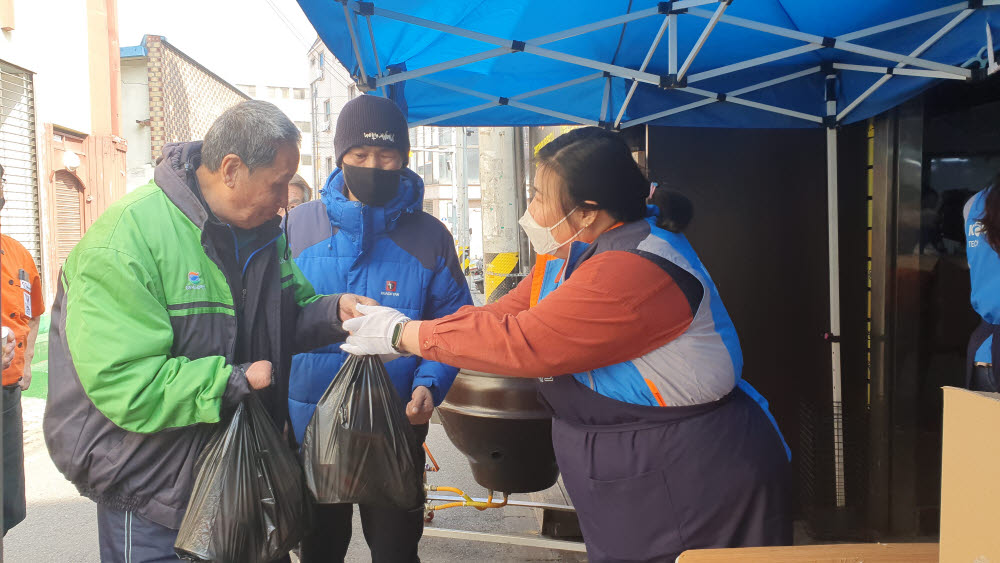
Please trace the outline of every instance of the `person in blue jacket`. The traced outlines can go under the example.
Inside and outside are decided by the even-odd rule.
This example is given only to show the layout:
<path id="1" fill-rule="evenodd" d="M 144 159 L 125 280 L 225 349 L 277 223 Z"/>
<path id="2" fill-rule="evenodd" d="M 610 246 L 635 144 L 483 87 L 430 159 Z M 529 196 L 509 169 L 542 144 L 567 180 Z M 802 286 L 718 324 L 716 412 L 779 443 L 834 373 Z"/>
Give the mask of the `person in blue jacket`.
<path id="1" fill-rule="evenodd" d="M 1000 253 L 1000 190 L 996 187 L 1000 181 L 999 174 L 993 184 L 975 195 L 967 203 L 964 210 L 967 245 L 967 257 L 970 268 L 971 288 L 971 304 L 983 321 L 971 336 L 968 351 L 966 387 L 975 391 L 1000 392 L 1000 379 L 994 369 L 1000 356 Z"/>
<path id="2" fill-rule="evenodd" d="M 459 263 L 453 238 L 442 223 L 423 211 L 424 184 L 419 176 L 407 167 L 409 148 L 407 123 L 402 113 L 392 100 L 365 94 L 348 102 L 338 117 L 334 142 L 338 168 L 330 175 L 317 200 L 302 204 L 289 212 L 286 227 L 294 261 L 318 292 L 340 292 L 360 295 L 404 312 L 412 318 L 431 319 L 450 314 L 473 301 Z M 415 357 L 397 359 L 385 365 L 419 441 L 424 441 L 434 406 L 441 403 L 457 375 L 457 368 Z M 423 512 L 362 505 L 360 511 L 364 534 L 374 562 L 417 562 L 417 546 L 423 531 Z M 294 356 L 290 378 L 289 411 L 296 439 L 301 442 L 316 405 L 347 357 L 337 345 Z M 317 505 L 315 530 L 301 542 L 302 563 L 343 561 L 352 535 L 352 504 Z M 423 467 L 423 451 L 419 451 L 418 467 Z"/>

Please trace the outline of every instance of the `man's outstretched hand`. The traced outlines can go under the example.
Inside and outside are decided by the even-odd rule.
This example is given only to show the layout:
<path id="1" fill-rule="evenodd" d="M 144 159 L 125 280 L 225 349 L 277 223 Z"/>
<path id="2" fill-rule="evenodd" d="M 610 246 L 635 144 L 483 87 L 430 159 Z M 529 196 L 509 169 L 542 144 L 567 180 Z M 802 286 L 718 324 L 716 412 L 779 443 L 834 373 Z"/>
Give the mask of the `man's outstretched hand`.
<path id="1" fill-rule="evenodd" d="M 406 413 L 411 425 L 419 425 L 428 423 L 433 413 L 434 408 L 433 397 L 429 389 L 423 386 L 418 386 L 412 393 L 411 400 L 406 408 Z"/>
<path id="2" fill-rule="evenodd" d="M 258 390 L 266 388 L 271 384 L 272 370 L 272 364 L 268 361 L 257 361 L 250 365 L 246 370 L 246 377 L 251 388 Z"/>
<path id="3" fill-rule="evenodd" d="M 357 305 L 377 306 L 378 302 L 371 298 L 353 294 L 342 294 L 339 300 L 339 313 L 340 321 L 343 322 L 353 318 L 364 316 L 361 312 L 357 310 Z"/>

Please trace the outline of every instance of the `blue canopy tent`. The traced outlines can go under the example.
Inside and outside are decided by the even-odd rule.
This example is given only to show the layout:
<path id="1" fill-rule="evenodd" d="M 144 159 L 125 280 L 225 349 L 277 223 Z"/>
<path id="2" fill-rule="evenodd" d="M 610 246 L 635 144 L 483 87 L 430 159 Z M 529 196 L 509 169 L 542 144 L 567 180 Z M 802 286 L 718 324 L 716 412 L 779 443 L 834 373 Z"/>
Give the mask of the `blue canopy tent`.
<path id="1" fill-rule="evenodd" d="M 676 0 L 667 3 L 642 0 L 573 1 L 479 0 L 461 2 L 406 0 L 297 0 L 326 45 L 352 74 L 362 90 L 393 98 L 406 111 L 411 125 L 472 126 L 526 126 L 576 124 L 623 128 L 639 125 L 728 127 L 733 128 L 825 128 L 827 132 L 830 311 L 836 491 L 837 506 L 845 505 L 840 363 L 840 305 L 837 216 L 837 126 L 869 118 L 899 104 L 941 80 L 979 80 L 996 71 L 989 18 L 1000 9 L 1000 0 L 945 1 L 941 0 Z"/>

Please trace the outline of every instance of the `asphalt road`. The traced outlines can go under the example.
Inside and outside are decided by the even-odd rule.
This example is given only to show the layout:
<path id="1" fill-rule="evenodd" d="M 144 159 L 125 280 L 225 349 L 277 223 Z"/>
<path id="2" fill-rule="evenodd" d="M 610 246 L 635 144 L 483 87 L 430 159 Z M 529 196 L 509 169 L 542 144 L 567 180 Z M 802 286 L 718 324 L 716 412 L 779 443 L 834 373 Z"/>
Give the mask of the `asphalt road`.
<path id="1" fill-rule="evenodd" d="M 74 487 L 67 482 L 52 464 L 42 438 L 41 420 L 45 402 L 41 399 L 25 398 L 24 402 L 26 479 L 28 510 L 27 519 L 8 533 L 4 540 L 5 554 L 3 561 L 10 563 L 96 563 L 100 561 L 97 540 L 96 509 L 92 502 L 79 496 Z M 420 546 L 421 559 L 427 562 L 470 561 L 510 562 L 521 561 L 587 561 L 583 555 L 553 550 L 452 539 L 425 537 Z M 508 535 L 537 536 L 539 526 L 531 509 L 509 507 L 484 512 L 463 508 L 440 511 L 430 526 Z M 427 443 L 443 470 L 430 474 L 429 481 L 438 486 L 455 486 L 465 490 L 475 497 L 485 496 L 484 491 L 474 482 L 464 456 L 453 447 L 440 425 L 432 424 Z M 370 556 L 362 535 L 359 518 L 355 515 L 355 530 L 347 561 L 360 563 L 370 561 Z"/>

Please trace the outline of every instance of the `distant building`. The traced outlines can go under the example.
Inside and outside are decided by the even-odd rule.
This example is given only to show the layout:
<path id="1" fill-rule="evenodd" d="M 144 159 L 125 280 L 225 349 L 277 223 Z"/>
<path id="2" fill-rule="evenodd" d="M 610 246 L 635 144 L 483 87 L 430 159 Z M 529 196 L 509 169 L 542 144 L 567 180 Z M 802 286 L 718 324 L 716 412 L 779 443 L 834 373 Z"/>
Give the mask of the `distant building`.
<path id="1" fill-rule="evenodd" d="M 0 0 L 0 104 L 0 162 L 4 167 L 6 205 L 0 223 L 3 232 L 20 241 L 33 256 L 41 273 L 47 303 L 52 301 L 61 264 L 89 226 L 114 201 L 125 193 L 126 143 L 121 134 L 121 86 L 117 36 L 117 3 L 112 0 Z"/>
<path id="2" fill-rule="evenodd" d="M 121 48 L 121 75 L 123 91 L 123 134 L 129 144 L 127 159 L 127 187 L 129 191 L 148 182 L 152 177 L 152 172 L 165 144 L 202 139 L 215 119 L 228 108 L 250 98 L 247 94 L 230 84 L 171 44 L 163 37 L 155 35 L 145 35 L 141 45 Z"/>
<path id="3" fill-rule="evenodd" d="M 343 106 L 351 99 L 362 94 L 349 73 L 318 38 L 308 52 L 311 81 L 311 101 L 313 128 L 313 160 L 316 191 L 323 186 L 327 177 L 336 167 L 336 154 L 334 148 L 334 137 L 337 118 Z M 418 127 L 410 129 L 411 150 L 409 167 L 425 180 L 424 210 L 439 219 L 452 230 L 456 219 L 457 203 L 454 199 L 454 160 L 461 128 Z M 466 134 L 465 167 L 466 181 L 469 187 L 469 198 L 472 257 L 482 257 L 482 234 L 480 206 L 478 128 L 465 128 Z"/>
<path id="4" fill-rule="evenodd" d="M 359 94 L 357 87 L 347 71 L 318 38 L 308 52 L 310 67 L 310 102 L 313 134 L 312 134 L 314 170 L 312 179 L 316 192 L 324 185 L 326 179 L 336 166 L 336 157 L 334 147 L 334 135 L 337 118 L 344 105 Z"/>
<path id="5" fill-rule="evenodd" d="M 455 234 L 454 227 L 457 222 L 458 203 L 455 199 L 455 186 L 456 178 L 455 156 L 459 151 L 459 138 L 464 128 L 423 126 L 410 128 L 411 155 L 409 167 L 423 179 L 425 184 L 424 210 L 442 221 Z M 464 129 L 466 135 L 464 166 L 465 181 L 468 186 L 470 241 L 470 256 L 475 259 L 483 256 L 479 169 L 478 127 L 468 127 Z"/>
<path id="6" fill-rule="evenodd" d="M 237 84 L 236 87 L 251 98 L 271 102 L 284 112 L 295 124 L 302 134 L 302 138 L 300 150 L 300 163 L 297 173 L 309 182 L 315 196 L 314 173 L 314 151 L 312 117 L 312 106 L 310 98 L 310 89 L 306 87 L 280 86 L 261 84 Z"/>

